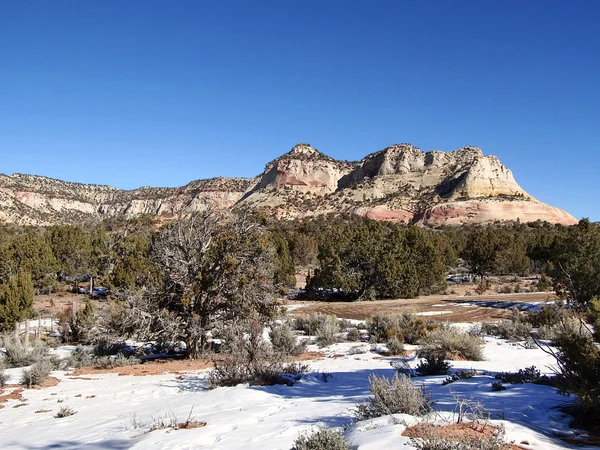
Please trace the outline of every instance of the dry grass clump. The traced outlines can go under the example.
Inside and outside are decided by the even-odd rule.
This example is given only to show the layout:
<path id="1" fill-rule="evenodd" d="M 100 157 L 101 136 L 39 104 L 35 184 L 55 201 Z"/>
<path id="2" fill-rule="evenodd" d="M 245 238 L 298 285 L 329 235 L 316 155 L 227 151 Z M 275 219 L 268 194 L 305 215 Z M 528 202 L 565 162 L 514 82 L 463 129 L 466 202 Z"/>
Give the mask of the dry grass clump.
<path id="1" fill-rule="evenodd" d="M 418 416 L 422 416 L 431 411 L 431 405 L 429 399 L 425 394 L 423 388 L 415 386 L 408 376 L 395 374 L 393 379 L 385 377 L 378 377 L 375 375 L 369 375 L 370 390 L 372 395 L 364 402 L 357 405 L 355 411 L 355 415 L 358 420 L 365 420 L 391 414 L 408 414 Z"/>
<path id="2" fill-rule="evenodd" d="M 55 418 L 62 418 L 71 416 L 77 413 L 72 408 L 68 406 L 64 406 L 62 407 L 61 407 L 57 414 L 56 413 Z"/>

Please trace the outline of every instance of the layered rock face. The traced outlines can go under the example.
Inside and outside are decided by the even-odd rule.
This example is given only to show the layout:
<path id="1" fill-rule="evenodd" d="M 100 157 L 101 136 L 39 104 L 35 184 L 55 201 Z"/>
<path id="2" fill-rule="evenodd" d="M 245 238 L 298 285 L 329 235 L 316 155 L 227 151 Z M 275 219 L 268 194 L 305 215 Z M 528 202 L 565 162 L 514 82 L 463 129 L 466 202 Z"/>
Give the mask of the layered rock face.
<path id="1" fill-rule="evenodd" d="M 130 215 L 148 214 L 168 218 L 176 216 L 180 212 L 200 210 L 209 206 L 224 208 L 231 208 L 241 197 L 253 180 L 219 178 L 195 181 L 181 188 L 142 188 L 126 191 L 107 186 L 78 184 L 37 176 L 16 174 L 12 176 L 0 175 L 0 221 L 4 223 L 43 226 L 67 223 L 76 223 L 82 220 L 123 214 Z"/>
<path id="2" fill-rule="evenodd" d="M 49 225 L 59 223 L 73 223 L 83 219 L 122 214 L 147 214 L 168 219 L 182 212 L 196 211 L 210 206 L 227 209 L 241 207 L 261 208 L 281 218 L 295 218 L 335 213 L 353 213 L 380 220 L 435 226 L 518 220 L 525 222 L 544 220 L 552 223 L 575 224 L 577 220 L 568 213 L 537 201 L 518 185 L 511 172 L 495 156 L 485 156 L 478 147 L 464 147 L 452 152 L 432 151 L 424 152 L 409 144 L 399 144 L 371 154 L 356 162 L 339 161 L 329 157 L 307 144 L 298 144 L 289 152 L 269 163 L 261 175 L 253 179 L 233 178 L 218 178 L 196 181 L 180 188 L 143 188 L 125 191 L 106 186 L 86 185 L 27 175 L 0 176 L 0 221 L 23 225 Z"/>

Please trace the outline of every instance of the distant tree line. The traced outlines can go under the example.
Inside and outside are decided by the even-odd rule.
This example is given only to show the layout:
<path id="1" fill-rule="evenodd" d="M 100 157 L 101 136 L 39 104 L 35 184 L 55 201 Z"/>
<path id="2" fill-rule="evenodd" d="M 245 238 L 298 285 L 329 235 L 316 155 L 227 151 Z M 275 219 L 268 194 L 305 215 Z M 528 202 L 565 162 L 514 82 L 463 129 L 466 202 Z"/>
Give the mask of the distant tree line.
<path id="1" fill-rule="evenodd" d="M 253 243 L 261 242 L 261 250 L 252 257 L 260 259 L 267 251 L 270 265 L 267 283 L 282 295 L 295 285 L 298 267 L 308 271 L 306 295 L 310 298 L 357 300 L 381 298 L 410 298 L 444 289 L 446 275 L 461 263 L 473 276 L 547 274 L 552 278 L 561 293 L 577 302 L 586 303 L 600 294 L 600 228 L 584 219 L 577 226 L 567 227 L 540 222 L 525 224 L 520 223 L 428 229 L 372 220 L 351 215 L 286 221 L 277 220 L 258 214 L 248 215 L 256 225 Z M 76 287 L 80 275 L 89 274 L 114 291 L 139 291 L 154 292 L 168 280 L 165 249 L 160 258 L 158 249 L 165 246 L 165 233 L 177 225 L 169 224 L 160 228 L 150 216 L 116 217 L 96 223 L 81 225 L 64 225 L 39 228 L 0 227 L 0 324 L 7 329 L 30 314 L 34 293 L 54 292 L 60 279 Z M 241 251 L 248 259 L 252 254 L 249 240 L 241 240 L 241 231 L 233 226 L 227 231 L 219 225 L 218 239 L 210 242 L 212 253 L 202 256 L 216 258 L 216 241 L 222 246 L 221 263 Z M 203 280 L 199 286 L 191 282 L 190 292 L 180 302 L 188 302 L 203 289 L 219 268 L 225 267 L 221 264 L 211 268 L 204 267 L 195 274 Z M 251 285 L 249 277 L 257 275 L 248 270 L 246 282 Z M 193 240 L 185 244 L 191 247 L 201 244 Z M 218 223 L 225 223 L 220 215 Z"/>

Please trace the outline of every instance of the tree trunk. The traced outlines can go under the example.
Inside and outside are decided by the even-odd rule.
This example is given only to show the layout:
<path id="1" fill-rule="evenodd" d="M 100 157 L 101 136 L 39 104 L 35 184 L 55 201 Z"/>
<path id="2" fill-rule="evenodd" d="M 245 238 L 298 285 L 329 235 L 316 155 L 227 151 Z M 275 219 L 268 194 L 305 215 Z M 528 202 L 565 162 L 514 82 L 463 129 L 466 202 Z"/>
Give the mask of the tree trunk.
<path id="1" fill-rule="evenodd" d="M 186 357 L 189 359 L 198 359 L 201 353 L 199 346 L 199 342 L 197 338 L 193 338 L 187 341 L 186 342 Z"/>

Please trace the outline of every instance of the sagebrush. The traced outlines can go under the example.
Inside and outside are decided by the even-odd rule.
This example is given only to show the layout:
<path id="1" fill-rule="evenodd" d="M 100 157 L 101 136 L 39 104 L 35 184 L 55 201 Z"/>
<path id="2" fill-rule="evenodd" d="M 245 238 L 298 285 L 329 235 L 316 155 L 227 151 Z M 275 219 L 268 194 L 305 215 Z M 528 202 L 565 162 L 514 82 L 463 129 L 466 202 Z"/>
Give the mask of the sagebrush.
<path id="1" fill-rule="evenodd" d="M 359 421 L 392 414 L 408 414 L 418 416 L 422 416 L 431 411 L 431 404 L 428 397 L 425 393 L 423 388 L 415 385 L 407 375 L 399 375 L 396 373 L 393 378 L 379 377 L 373 374 L 369 376 L 370 391 L 372 396 L 356 406 L 355 415 Z"/>
<path id="2" fill-rule="evenodd" d="M 440 358 L 452 360 L 462 360 L 479 361 L 483 360 L 483 343 L 481 339 L 468 333 L 466 333 L 455 327 L 447 327 L 434 330 L 420 341 L 421 345 L 418 351 L 418 356 L 426 359 L 435 358 Z"/>
<path id="3" fill-rule="evenodd" d="M 324 429 L 308 434 L 301 435 L 295 440 L 294 445 L 291 450 L 349 450 L 349 447 L 340 434 L 334 431 L 328 429 Z"/>

